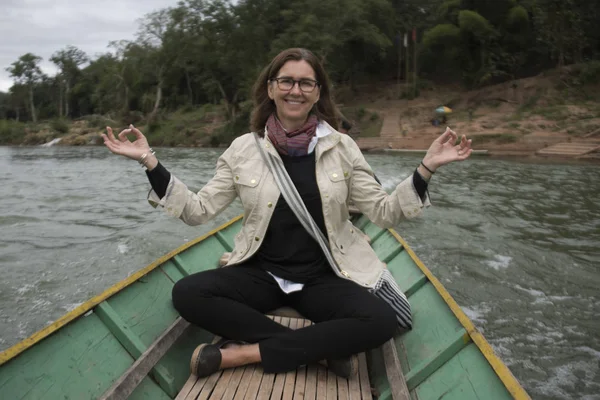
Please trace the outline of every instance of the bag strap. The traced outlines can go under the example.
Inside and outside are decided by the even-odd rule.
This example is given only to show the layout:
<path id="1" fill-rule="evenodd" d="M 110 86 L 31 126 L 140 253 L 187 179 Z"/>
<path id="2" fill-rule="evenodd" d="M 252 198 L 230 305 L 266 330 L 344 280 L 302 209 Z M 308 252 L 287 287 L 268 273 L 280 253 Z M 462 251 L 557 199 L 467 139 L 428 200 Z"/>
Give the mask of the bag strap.
<path id="1" fill-rule="evenodd" d="M 282 195 L 300 222 L 314 240 L 316 240 L 322 249 L 328 262 L 333 269 L 341 273 L 341 270 L 335 261 L 328 246 L 328 240 L 319 228 L 308 211 L 288 173 L 281 159 L 265 152 L 261 145 L 257 133 L 253 132 L 256 145 L 265 163 L 273 175 Z"/>

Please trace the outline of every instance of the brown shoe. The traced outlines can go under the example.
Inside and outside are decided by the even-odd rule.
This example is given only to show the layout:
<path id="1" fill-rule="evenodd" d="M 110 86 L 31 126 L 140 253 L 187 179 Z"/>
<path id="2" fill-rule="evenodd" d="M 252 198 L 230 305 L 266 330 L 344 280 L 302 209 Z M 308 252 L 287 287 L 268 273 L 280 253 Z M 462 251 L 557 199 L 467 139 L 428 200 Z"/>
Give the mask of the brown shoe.
<path id="1" fill-rule="evenodd" d="M 222 359 L 221 353 L 217 345 L 205 343 L 198 346 L 193 353 L 190 364 L 191 373 L 199 377 L 205 377 L 211 375 L 216 372 L 219 371 Z"/>
<path id="2" fill-rule="evenodd" d="M 328 369 L 335 373 L 338 376 L 344 378 L 349 378 L 357 374 L 358 370 L 358 360 L 356 356 L 350 356 L 346 357 L 337 359 L 328 359 L 327 362 Z"/>

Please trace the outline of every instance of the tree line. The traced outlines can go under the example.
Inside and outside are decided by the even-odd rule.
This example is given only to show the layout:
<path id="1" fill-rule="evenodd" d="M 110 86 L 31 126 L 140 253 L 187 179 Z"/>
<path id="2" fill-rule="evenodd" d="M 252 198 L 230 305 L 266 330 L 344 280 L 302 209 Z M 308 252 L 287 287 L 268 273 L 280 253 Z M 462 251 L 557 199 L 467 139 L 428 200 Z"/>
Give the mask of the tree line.
<path id="1" fill-rule="evenodd" d="M 404 80 L 413 73 L 412 66 L 417 64 L 419 79 L 445 83 L 460 82 L 467 89 L 535 74 L 548 68 L 597 59 L 600 51 L 600 2 L 585 0 L 306 0 L 292 2 L 281 0 L 239 0 L 235 4 L 229 0 L 183 0 L 175 6 L 150 13 L 141 20 L 135 40 L 110 42 L 106 53 L 93 58 L 72 45 L 56 51 L 50 59 L 58 68 L 57 76 L 46 76 L 40 69 L 41 56 L 25 53 L 6 68 L 15 82 L 7 93 L 0 92 L 0 118 L 35 122 L 41 119 L 74 118 L 92 114 L 126 117 L 132 113 L 138 113 L 151 120 L 162 111 L 210 103 L 223 105 L 229 119 L 237 117 L 249 98 L 250 89 L 261 68 L 280 50 L 290 47 L 306 47 L 315 52 L 323 61 L 335 85 L 346 85 L 352 88 L 364 83 Z"/>

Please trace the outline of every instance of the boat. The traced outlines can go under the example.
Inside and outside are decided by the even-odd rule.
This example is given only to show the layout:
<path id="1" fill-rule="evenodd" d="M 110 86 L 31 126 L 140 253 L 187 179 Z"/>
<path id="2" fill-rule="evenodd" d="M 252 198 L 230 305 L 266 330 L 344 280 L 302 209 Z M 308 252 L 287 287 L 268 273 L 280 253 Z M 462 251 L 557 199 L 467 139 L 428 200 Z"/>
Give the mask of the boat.
<path id="1" fill-rule="evenodd" d="M 481 334 L 442 285 L 397 232 L 379 228 L 362 215 L 351 217 L 354 225 L 369 237 L 371 245 L 408 297 L 413 311 L 413 330 L 397 335 L 381 347 L 356 356 L 360 366 L 358 374 L 348 379 L 338 378 L 319 364 L 306 366 L 284 374 L 265 374 L 259 364 L 221 371 L 209 377 L 200 379 L 190 374 L 189 361 L 194 348 L 200 343 L 218 340 L 212 334 L 183 320 L 172 306 L 171 289 L 176 281 L 198 271 L 219 267 L 227 253 L 232 251 L 235 235 L 243 224 L 241 216 L 169 253 L 66 314 L 55 322 L 0 354 L 0 398 L 5 399 L 162 399 L 274 400 L 287 399 L 375 399 L 379 400 L 482 399 L 529 399 L 528 395 Z M 270 317 L 283 324 L 296 328 L 312 323 L 293 314 L 275 313 Z"/>

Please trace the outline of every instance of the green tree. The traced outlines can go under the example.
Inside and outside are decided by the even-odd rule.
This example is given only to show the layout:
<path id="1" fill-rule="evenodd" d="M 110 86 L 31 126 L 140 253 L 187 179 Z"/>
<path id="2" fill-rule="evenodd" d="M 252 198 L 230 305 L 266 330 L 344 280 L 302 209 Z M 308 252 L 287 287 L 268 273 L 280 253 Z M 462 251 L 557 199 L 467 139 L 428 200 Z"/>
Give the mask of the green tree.
<path id="1" fill-rule="evenodd" d="M 11 77 L 14 78 L 16 83 L 25 85 L 27 87 L 29 95 L 29 100 L 30 114 L 33 122 L 37 122 L 37 118 L 34 99 L 34 90 L 35 84 L 39 82 L 43 75 L 41 70 L 39 67 L 39 63 L 41 62 L 42 58 L 31 53 L 26 53 L 20 57 L 17 61 L 13 62 L 6 70 L 9 72 Z"/>
<path id="2" fill-rule="evenodd" d="M 56 52 L 51 56 L 50 60 L 59 68 L 60 72 L 58 76 L 60 84 L 59 99 L 59 116 L 70 117 L 70 112 L 69 106 L 70 102 L 70 93 L 76 79 L 80 72 L 79 66 L 89 61 L 89 59 L 83 51 L 74 46 L 67 46 L 66 48 Z M 64 89 L 64 114 L 63 111 L 63 87 Z"/>

